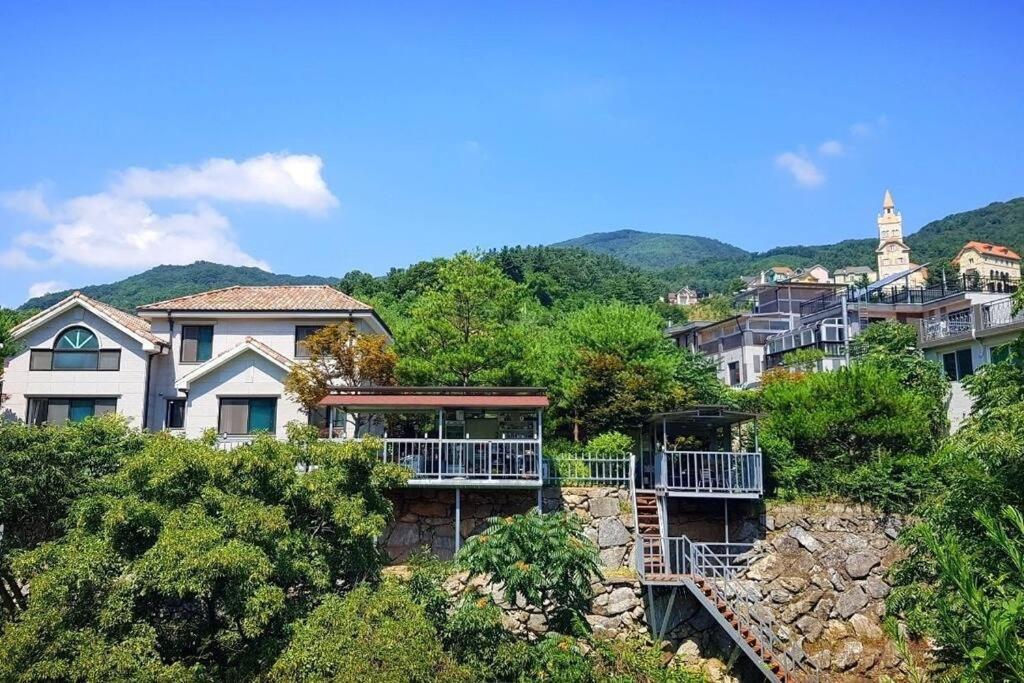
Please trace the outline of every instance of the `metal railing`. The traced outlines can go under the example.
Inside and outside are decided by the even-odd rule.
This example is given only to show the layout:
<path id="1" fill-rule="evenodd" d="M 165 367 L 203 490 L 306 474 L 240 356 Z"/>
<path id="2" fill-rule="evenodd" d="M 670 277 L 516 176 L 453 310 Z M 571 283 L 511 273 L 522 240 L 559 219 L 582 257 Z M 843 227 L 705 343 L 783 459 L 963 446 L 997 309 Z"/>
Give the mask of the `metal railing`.
<path id="1" fill-rule="evenodd" d="M 922 340 L 931 341 L 971 333 L 973 326 L 973 316 L 971 310 L 967 309 L 944 315 L 925 319 L 922 326 Z"/>
<path id="2" fill-rule="evenodd" d="M 238 436 L 220 436 L 214 444 L 214 449 L 225 451 L 230 451 L 242 446 L 247 445 L 253 441 L 256 437 L 251 435 L 240 435 Z"/>
<path id="3" fill-rule="evenodd" d="M 386 438 L 382 440 L 382 461 L 406 467 L 413 471 L 412 480 L 475 479 L 480 480 L 540 479 L 541 473 L 540 463 L 541 449 L 539 440 L 518 440 L 446 439 L 414 438 L 406 439 Z"/>
<path id="4" fill-rule="evenodd" d="M 986 329 L 1007 325 L 1017 322 L 1024 321 L 1024 309 L 1014 314 L 1012 297 L 1006 298 L 991 302 L 982 306 L 982 313 L 981 328 Z"/>
<path id="5" fill-rule="evenodd" d="M 632 455 L 613 456 L 584 454 L 582 455 L 565 455 L 545 456 L 544 461 L 543 478 L 545 483 L 566 486 L 625 486 L 631 483 L 631 467 Z"/>
<path id="6" fill-rule="evenodd" d="M 655 464 L 655 485 L 665 490 L 713 495 L 759 495 L 763 492 L 762 457 L 760 452 L 670 451 L 658 452 Z"/>
<path id="7" fill-rule="evenodd" d="M 637 570 L 645 581 L 671 580 L 678 581 L 686 577 L 703 579 L 698 585 L 710 589 L 709 602 L 713 605 L 722 602 L 735 615 L 741 635 L 744 629 L 756 636 L 761 646 L 769 652 L 788 674 L 800 673 L 805 680 L 817 680 L 819 673 L 815 665 L 797 643 L 788 646 L 778 636 L 779 626 L 771 609 L 766 604 L 758 587 L 744 578 L 753 544 L 736 544 L 695 542 L 684 536 L 676 537 L 636 536 L 636 560 Z"/>

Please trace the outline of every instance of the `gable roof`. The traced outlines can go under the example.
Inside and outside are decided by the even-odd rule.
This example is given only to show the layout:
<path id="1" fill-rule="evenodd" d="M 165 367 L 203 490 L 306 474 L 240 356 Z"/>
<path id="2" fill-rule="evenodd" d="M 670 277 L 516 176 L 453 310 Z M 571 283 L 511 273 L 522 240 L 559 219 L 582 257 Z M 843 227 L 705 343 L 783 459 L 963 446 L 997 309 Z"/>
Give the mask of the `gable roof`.
<path id="1" fill-rule="evenodd" d="M 244 341 L 213 357 L 192 370 L 180 378 L 175 383 L 175 388 L 187 390 L 193 381 L 204 376 L 229 361 L 248 351 L 254 352 L 289 372 L 295 364 L 292 360 L 252 337 L 246 337 Z"/>
<path id="2" fill-rule="evenodd" d="M 275 311 L 330 312 L 373 311 L 370 306 L 328 285 L 273 285 L 269 286 L 233 286 L 160 301 L 138 307 L 139 312 L 154 311 Z"/>
<path id="3" fill-rule="evenodd" d="M 848 266 L 840 268 L 835 271 L 835 274 L 852 274 L 850 273 L 865 274 L 874 272 L 873 268 L 865 266 Z"/>
<path id="4" fill-rule="evenodd" d="M 75 307 L 83 307 L 142 343 L 145 350 L 154 350 L 158 347 L 167 345 L 166 341 L 153 334 L 148 321 L 107 304 L 89 297 L 76 290 L 69 296 L 22 322 L 11 330 L 12 337 L 17 338 Z"/>
<path id="5" fill-rule="evenodd" d="M 1020 255 L 1007 247 L 976 241 L 968 241 L 960 250 L 951 263 L 957 264 L 963 254 L 967 250 L 972 249 L 983 255 L 987 255 L 1014 260 L 1020 260 Z"/>

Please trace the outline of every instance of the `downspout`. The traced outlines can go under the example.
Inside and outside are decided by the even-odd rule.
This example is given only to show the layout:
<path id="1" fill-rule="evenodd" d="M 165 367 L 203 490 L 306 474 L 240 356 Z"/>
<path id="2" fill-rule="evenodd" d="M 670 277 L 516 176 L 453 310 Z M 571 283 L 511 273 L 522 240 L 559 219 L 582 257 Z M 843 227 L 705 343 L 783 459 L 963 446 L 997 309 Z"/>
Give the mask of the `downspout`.
<path id="1" fill-rule="evenodd" d="M 151 367 L 155 354 L 149 354 L 147 360 L 144 387 L 144 398 L 142 416 L 142 430 L 148 430 L 148 420 L 150 396 L 151 372 Z"/>

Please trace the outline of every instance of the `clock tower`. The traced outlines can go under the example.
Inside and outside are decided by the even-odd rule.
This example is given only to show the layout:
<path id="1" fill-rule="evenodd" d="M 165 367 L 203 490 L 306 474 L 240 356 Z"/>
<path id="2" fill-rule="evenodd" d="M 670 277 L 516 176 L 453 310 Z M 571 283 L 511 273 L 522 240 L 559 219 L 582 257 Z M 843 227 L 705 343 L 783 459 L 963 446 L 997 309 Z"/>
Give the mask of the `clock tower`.
<path id="1" fill-rule="evenodd" d="M 879 237 L 879 245 L 876 250 L 878 279 L 880 279 L 909 270 L 915 266 L 910 259 L 910 248 L 903 242 L 902 221 L 902 216 L 896 209 L 891 193 L 887 189 L 883 200 L 882 211 L 877 218 Z"/>

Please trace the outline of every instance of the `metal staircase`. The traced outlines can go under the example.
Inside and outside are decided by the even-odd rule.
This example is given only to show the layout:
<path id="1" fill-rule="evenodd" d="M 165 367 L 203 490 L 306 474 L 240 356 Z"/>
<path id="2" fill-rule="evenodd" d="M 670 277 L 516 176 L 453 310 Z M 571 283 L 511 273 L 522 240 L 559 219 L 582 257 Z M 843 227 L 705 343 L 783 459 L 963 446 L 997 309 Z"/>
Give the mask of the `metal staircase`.
<path id="1" fill-rule="evenodd" d="M 815 667 L 798 644 L 788 646 L 779 639 L 771 610 L 764 606 L 761 594 L 742 579 L 746 569 L 746 553 L 753 547 L 748 544 L 701 543 L 684 536 L 668 537 L 663 497 L 652 491 L 638 491 L 631 484 L 635 530 L 635 563 L 642 582 L 647 584 L 650 622 L 659 640 L 665 633 L 679 586 L 684 586 L 708 612 L 768 680 L 778 683 L 792 683 L 798 681 L 817 681 L 819 677 Z M 659 621 L 653 589 L 657 586 L 672 587 L 663 615 Z"/>

